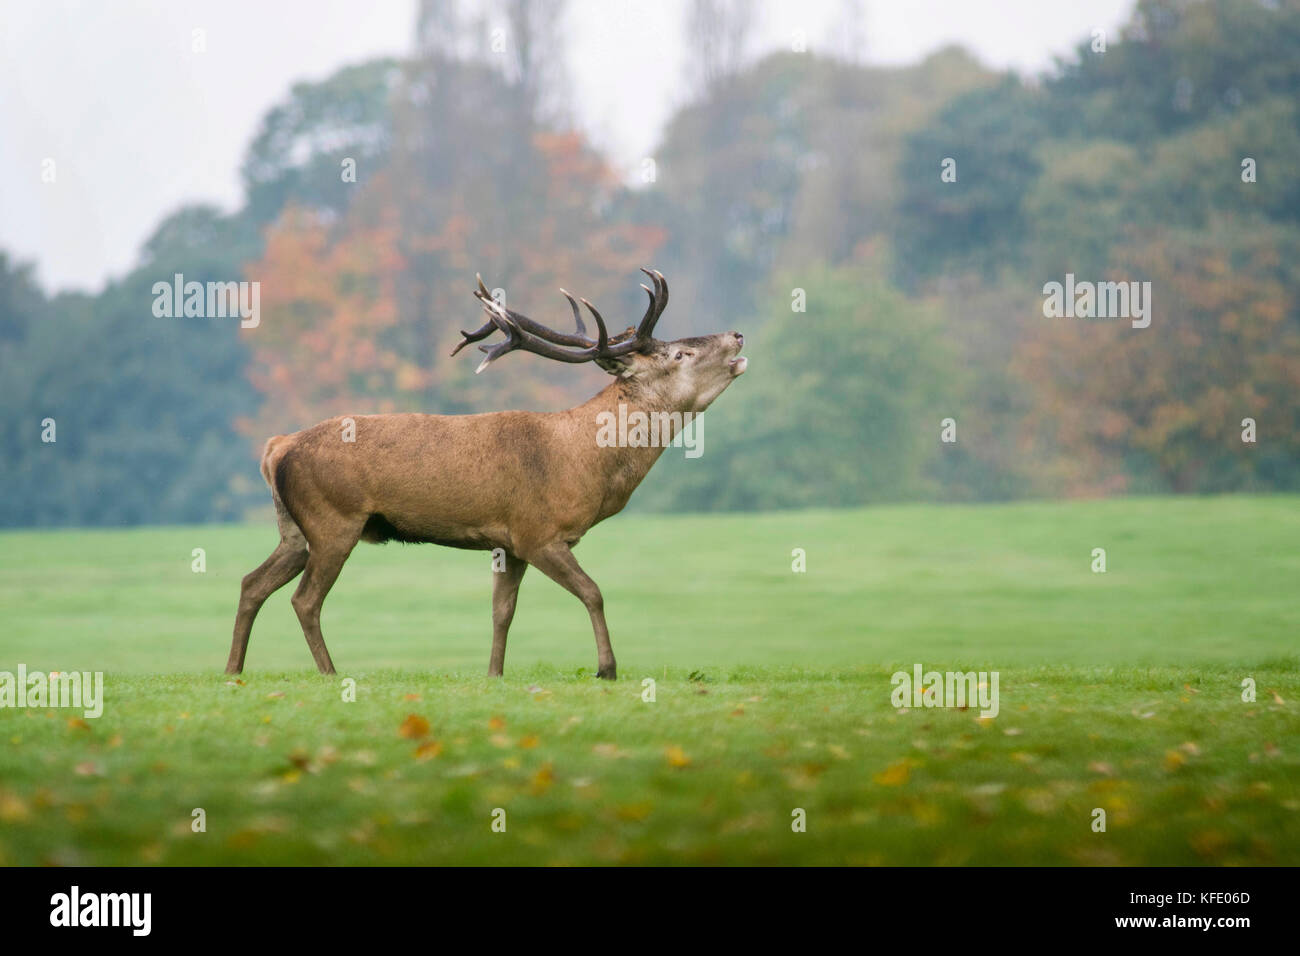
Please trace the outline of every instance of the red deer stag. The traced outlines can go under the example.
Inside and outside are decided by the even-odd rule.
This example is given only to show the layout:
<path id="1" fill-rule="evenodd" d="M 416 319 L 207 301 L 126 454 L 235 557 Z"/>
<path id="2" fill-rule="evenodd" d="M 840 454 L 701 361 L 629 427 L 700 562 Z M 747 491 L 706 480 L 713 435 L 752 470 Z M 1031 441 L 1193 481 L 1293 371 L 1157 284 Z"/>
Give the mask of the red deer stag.
<path id="1" fill-rule="evenodd" d="M 668 286 L 661 273 L 644 270 L 650 278 L 649 305 L 638 326 L 611 338 L 599 312 L 583 298 L 598 327 L 595 340 L 588 337 L 575 299 L 565 291 L 577 325 L 575 333 L 561 333 L 494 302 L 480 280 L 477 295 L 489 319 L 481 328 L 467 333 L 451 354 L 500 330 L 506 340 L 479 349 L 488 354 L 476 372 L 513 350 L 567 363 L 593 362 L 616 378 L 588 402 L 565 411 L 549 413 L 510 411 L 473 415 L 389 414 L 330 419 L 305 430 L 267 440 L 260 470 L 271 489 L 281 540 L 267 560 L 243 579 L 227 673 L 241 673 L 254 618 L 270 594 L 304 572 L 291 601 L 318 669 L 326 675 L 335 672 L 321 632 L 320 613 L 325 598 L 357 542 L 427 542 L 461 548 L 500 551 L 505 569 L 495 571 L 492 604 L 493 638 L 488 675 L 502 675 L 507 637 L 524 571 L 531 564 L 579 598 L 589 613 L 597 644 L 598 677 L 612 679 L 617 675 L 599 588 L 578 564 L 571 550 L 591 527 L 621 510 L 689 414 L 703 412 L 746 368 L 742 334 L 730 332 L 663 342 L 651 336 L 668 302 Z M 670 434 L 654 444 L 641 447 L 603 447 L 597 440 L 598 422 L 619 415 L 620 407 L 658 417 Z M 356 432 L 345 440 L 350 421 Z"/>

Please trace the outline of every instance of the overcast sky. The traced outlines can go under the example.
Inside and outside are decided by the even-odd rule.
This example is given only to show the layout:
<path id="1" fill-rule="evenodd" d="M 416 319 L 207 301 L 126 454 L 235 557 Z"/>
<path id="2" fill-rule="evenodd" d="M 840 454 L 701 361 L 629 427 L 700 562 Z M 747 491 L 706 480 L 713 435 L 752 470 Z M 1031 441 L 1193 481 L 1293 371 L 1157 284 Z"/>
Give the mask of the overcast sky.
<path id="1" fill-rule="evenodd" d="M 0 250 L 34 263 L 46 289 L 98 289 L 107 278 L 125 273 L 158 220 L 184 202 L 211 201 L 232 210 L 242 201 L 237 168 L 262 116 L 299 79 L 322 79 L 340 66 L 379 55 L 408 52 L 416 0 L 0 0 Z M 571 0 L 567 20 L 569 73 L 577 122 L 629 175 L 653 149 L 664 122 L 684 97 L 681 45 L 685 0 Z M 862 0 L 865 61 L 883 64 L 907 64 L 948 43 L 962 43 L 988 65 L 1030 72 L 1044 69 L 1098 27 L 1112 31 L 1126 18 L 1133 0 Z M 814 51 L 842 42 L 842 0 L 773 0 L 761 4 L 760 49 L 788 48 L 797 31 Z M 193 29 L 206 30 L 207 53 L 191 51 Z M 42 183 L 43 162 L 54 159 L 55 183 Z"/>

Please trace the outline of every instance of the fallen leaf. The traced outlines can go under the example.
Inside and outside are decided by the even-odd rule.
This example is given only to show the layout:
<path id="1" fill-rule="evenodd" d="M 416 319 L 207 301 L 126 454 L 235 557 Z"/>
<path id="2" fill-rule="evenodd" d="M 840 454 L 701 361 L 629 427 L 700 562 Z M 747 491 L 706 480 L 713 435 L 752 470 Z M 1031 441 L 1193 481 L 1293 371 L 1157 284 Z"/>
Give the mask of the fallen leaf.
<path id="1" fill-rule="evenodd" d="M 533 775 L 532 782 L 532 789 L 535 794 L 540 794 L 548 790 L 554 781 L 554 775 L 552 765 L 548 762 Z"/>
<path id="2" fill-rule="evenodd" d="M 436 740 L 431 740 L 423 743 L 418 746 L 414 752 L 415 759 L 422 761 L 430 760 L 438 757 L 442 752 L 442 744 Z"/>
<path id="3" fill-rule="evenodd" d="M 665 749 L 665 756 L 670 766 L 677 768 L 681 768 L 690 765 L 691 760 L 685 753 L 680 746 L 674 745 Z"/>
<path id="4" fill-rule="evenodd" d="M 8 823 L 18 822 L 26 819 L 31 815 L 26 803 L 17 795 L 7 791 L 0 791 L 0 821 Z"/>
<path id="5" fill-rule="evenodd" d="M 398 732 L 401 737 L 409 739 L 417 739 L 428 734 L 431 727 L 426 719 L 416 714 L 409 714 L 399 727 Z"/>
<path id="6" fill-rule="evenodd" d="M 890 765 L 885 769 L 873 776 L 873 781 L 882 786 L 900 786 L 906 784 L 909 780 L 913 762 L 910 758 L 905 758 Z"/>

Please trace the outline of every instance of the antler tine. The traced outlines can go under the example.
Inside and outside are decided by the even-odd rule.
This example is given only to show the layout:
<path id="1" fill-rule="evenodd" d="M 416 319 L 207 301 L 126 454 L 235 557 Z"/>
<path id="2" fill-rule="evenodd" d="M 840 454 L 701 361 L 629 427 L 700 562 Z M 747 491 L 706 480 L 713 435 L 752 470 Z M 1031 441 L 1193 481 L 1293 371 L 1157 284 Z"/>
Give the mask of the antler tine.
<path id="1" fill-rule="evenodd" d="M 496 328 L 495 324 L 490 320 L 478 329 L 472 332 L 461 330 L 461 334 L 464 338 L 461 342 L 457 344 L 450 354 L 453 357 L 467 345 L 479 341 L 491 335 Z"/>
<path id="2" fill-rule="evenodd" d="M 598 330 L 598 337 L 596 347 L 596 351 L 598 355 L 602 355 L 608 352 L 608 342 L 609 338 L 605 324 L 600 314 L 592 304 L 583 297 L 582 302 L 592 314 L 597 324 Z"/>
<path id="3" fill-rule="evenodd" d="M 637 326 L 637 336 L 640 337 L 641 331 L 647 322 L 654 329 L 654 322 L 659 316 L 659 312 L 664 311 L 659 306 L 659 299 L 663 294 L 663 290 L 659 283 L 659 278 L 649 269 L 642 268 L 641 272 L 645 273 L 655 285 L 653 290 L 643 282 L 641 286 L 650 298 L 650 303 Z"/>
<path id="4" fill-rule="evenodd" d="M 652 330 L 654 325 L 665 310 L 669 300 L 669 294 L 668 285 L 664 276 L 657 270 L 652 270 L 652 278 L 655 283 L 658 294 L 658 301 L 653 319 L 649 331 Z"/>
<path id="5" fill-rule="evenodd" d="M 572 295 L 562 288 L 560 290 L 569 302 L 576 325 L 577 334 L 586 337 L 587 331 L 581 316 L 579 307 L 577 302 Z"/>
<path id="6" fill-rule="evenodd" d="M 491 313 L 489 311 L 489 321 L 479 328 L 472 332 L 461 330 L 463 340 L 457 344 L 450 354 L 453 357 L 466 346 L 474 342 L 480 341 L 493 333 L 497 327 L 490 317 Z M 481 274 L 476 274 L 478 289 L 473 294 L 482 301 L 491 301 L 491 297 L 483 282 Z"/>

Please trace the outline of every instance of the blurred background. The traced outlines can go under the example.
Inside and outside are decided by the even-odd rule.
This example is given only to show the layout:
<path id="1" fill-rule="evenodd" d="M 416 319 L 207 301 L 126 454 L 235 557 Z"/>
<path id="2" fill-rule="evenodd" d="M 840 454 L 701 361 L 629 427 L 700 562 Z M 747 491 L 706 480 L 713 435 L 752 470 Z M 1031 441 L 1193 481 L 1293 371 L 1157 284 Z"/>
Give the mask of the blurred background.
<path id="1" fill-rule="evenodd" d="M 810 2 L 525 0 L 183 4 L 9 2 L 0 8 L 0 526 L 121 525 L 233 521 L 270 512 L 256 462 L 265 438 L 344 413 L 564 408 L 605 386 L 604 373 L 514 355 L 476 377 L 477 354 L 448 357 L 461 329 L 478 327 L 474 273 L 536 320 L 568 325 L 559 285 L 591 299 L 619 328 L 641 315 L 640 266 L 663 270 L 673 290 L 662 337 L 741 329 L 751 370 L 706 417 L 703 457 L 668 453 L 632 504 L 643 510 L 760 510 L 876 503 L 1296 490 L 1300 475 L 1300 5 L 1294 0 L 1140 0 L 1136 3 L 817 0 Z M 1043 286 L 1066 277 L 1151 282 L 1152 324 L 1043 317 Z M 155 317 L 153 287 L 181 272 L 186 281 L 258 281 L 261 324 L 243 329 L 237 319 Z M 44 419 L 57 422 L 57 442 L 41 441 Z M 1256 421 L 1257 442 L 1242 441 L 1244 418 Z M 939 440 L 950 417 L 958 440 Z"/>

